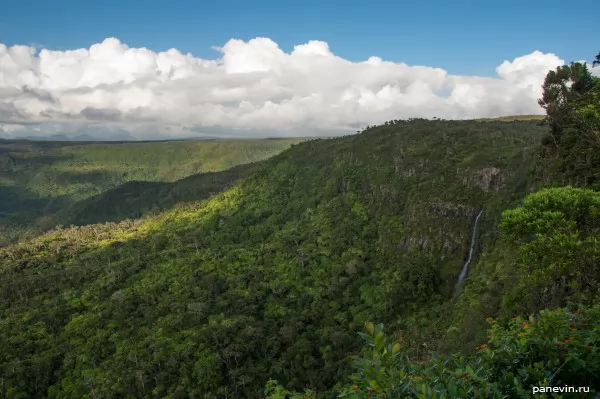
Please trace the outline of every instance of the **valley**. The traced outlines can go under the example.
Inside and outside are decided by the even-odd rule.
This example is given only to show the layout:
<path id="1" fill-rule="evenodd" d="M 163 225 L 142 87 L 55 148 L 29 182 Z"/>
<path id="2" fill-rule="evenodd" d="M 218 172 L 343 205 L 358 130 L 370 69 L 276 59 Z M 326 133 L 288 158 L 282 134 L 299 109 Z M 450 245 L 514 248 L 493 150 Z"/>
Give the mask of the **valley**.
<path id="1" fill-rule="evenodd" d="M 85 222 L 100 222 L 137 216 L 150 209 L 160 209 L 161 202 L 191 188 L 191 184 L 181 179 L 210 179 L 212 187 L 202 183 L 200 190 L 207 189 L 216 192 L 243 173 L 241 165 L 248 165 L 265 159 L 301 141 L 300 139 L 277 139 L 251 140 L 219 140 L 140 142 L 54 142 L 19 140 L 0 140 L 0 246 L 14 241 L 25 235 L 31 236 L 59 225 L 81 224 L 81 208 L 85 209 Z M 127 205 L 130 196 L 126 192 L 135 186 L 133 195 L 139 192 L 138 185 L 150 191 L 144 198 L 149 203 L 132 207 Z M 109 206 L 112 219 L 102 219 Z M 120 197 L 118 206 L 108 198 Z M 227 170 L 239 165 L 239 169 Z"/>

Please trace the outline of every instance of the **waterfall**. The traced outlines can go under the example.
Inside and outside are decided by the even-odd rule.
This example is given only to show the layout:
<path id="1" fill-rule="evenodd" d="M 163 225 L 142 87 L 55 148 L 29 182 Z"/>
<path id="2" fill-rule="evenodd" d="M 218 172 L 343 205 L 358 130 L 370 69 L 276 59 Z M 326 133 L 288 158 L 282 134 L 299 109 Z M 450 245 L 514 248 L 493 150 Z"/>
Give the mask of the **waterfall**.
<path id="1" fill-rule="evenodd" d="M 471 237 L 471 241 L 468 255 L 467 259 L 464 264 L 460 273 L 457 284 L 459 284 L 464 281 L 468 272 L 468 268 L 471 262 L 476 242 L 476 234 L 479 220 L 481 215 L 482 215 L 483 209 L 482 209 L 477 216 L 474 224 Z"/>

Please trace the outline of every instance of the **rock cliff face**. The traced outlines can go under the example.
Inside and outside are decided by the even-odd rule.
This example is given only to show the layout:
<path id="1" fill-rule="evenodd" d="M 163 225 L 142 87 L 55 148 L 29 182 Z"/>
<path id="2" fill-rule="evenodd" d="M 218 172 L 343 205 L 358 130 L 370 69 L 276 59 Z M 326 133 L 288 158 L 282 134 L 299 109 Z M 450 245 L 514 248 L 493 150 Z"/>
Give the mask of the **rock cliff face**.
<path id="1" fill-rule="evenodd" d="M 463 251 L 468 233 L 462 227 L 467 224 L 475 210 L 474 206 L 437 199 L 425 202 L 414 202 L 407 208 L 404 219 L 408 234 L 404 237 L 404 250 L 416 250 L 424 252 L 434 252 L 439 254 L 442 260 L 450 258 L 460 258 Z"/>
<path id="2" fill-rule="evenodd" d="M 498 192 L 502 185 L 504 178 L 501 169 L 494 167 L 485 167 L 477 169 L 469 169 L 462 171 L 458 170 L 456 173 L 463 177 L 461 180 L 463 185 L 473 185 L 478 187 L 487 192 Z"/>
<path id="3" fill-rule="evenodd" d="M 460 219 L 466 217 L 472 213 L 474 209 L 473 207 L 464 204 L 460 204 L 448 202 L 437 201 L 427 204 L 427 209 L 429 213 L 435 215 L 446 218 Z"/>

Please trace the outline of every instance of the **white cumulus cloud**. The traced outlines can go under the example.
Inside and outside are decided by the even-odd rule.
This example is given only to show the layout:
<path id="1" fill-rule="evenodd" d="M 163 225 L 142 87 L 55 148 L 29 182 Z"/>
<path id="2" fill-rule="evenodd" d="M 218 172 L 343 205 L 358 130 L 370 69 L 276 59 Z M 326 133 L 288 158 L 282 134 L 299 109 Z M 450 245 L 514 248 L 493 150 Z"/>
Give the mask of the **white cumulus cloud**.
<path id="1" fill-rule="evenodd" d="M 201 59 L 174 49 L 163 52 L 155 52 L 145 48 L 131 48 L 114 37 L 88 48 L 66 51 L 40 50 L 27 46 L 0 46 L 0 130 L 15 135 L 30 133 L 34 125 L 37 132 L 54 132 L 64 126 L 65 131 L 76 132 L 79 126 L 100 125 L 131 132 L 139 138 L 155 136 L 162 125 L 166 135 L 186 131 L 201 132 L 205 129 L 257 132 L 263 131 L 312 135 L 316 132 L 353 132 L 357 127 L 393 119 L 416 117 L 471 118 L 543 113 L 537 102 L 546 72 L 565 63 L 558 56 L 537 51 L 499 64 L 496 77 L 486 77 L 451 75 L 445 69 L 390 62 L 374 56 L 362 62 L 353 62 L 336 56 L 324 41 L 313 41 L 295 46 L 288 54 L 269 38 L 258 38 L 247 41 L 233 39 L 216 49 L 222 55 L 216 60 Z"/>

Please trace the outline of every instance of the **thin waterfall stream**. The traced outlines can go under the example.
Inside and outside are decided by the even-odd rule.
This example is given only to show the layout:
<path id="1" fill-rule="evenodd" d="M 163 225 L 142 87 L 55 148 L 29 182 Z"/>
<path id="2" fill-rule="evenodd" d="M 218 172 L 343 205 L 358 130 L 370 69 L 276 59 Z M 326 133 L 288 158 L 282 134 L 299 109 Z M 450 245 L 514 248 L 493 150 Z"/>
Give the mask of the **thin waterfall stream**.
<path id="1" fill-rule="evenodd" d="M 468 256 L 463 266 L 457 282 L 457 288 L 463 282 L 467 275 L 469 266 L 472 260 L 473 255 L 476 242 L 476 237 L 477 229 L 480 217 L 483 212 L 482 208 L 476 217 L 473 228 L 471 237 L 471 241 Z"/>

